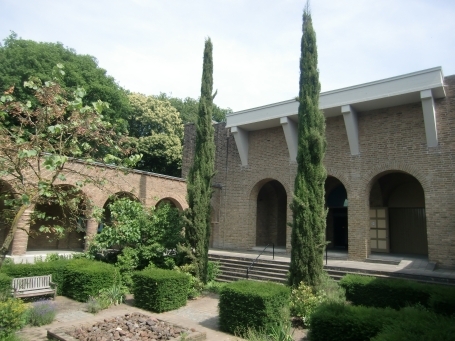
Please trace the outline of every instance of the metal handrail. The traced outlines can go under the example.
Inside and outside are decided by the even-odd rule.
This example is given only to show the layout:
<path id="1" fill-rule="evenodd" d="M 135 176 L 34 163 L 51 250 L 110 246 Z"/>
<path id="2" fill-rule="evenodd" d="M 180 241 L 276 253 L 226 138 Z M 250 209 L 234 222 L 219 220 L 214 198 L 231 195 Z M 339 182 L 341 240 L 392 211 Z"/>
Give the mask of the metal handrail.
<path id="1" fill-rule="evenodd" d="M 268 247 L 270 246 L 270 243 L 265 246 L 265 247 L 260 253 L 257 257 L 249 266 L 246 271 L 246 278 L 248 281 L 249 277 L 249 271 L 252 266 L 254 266 L 254 265 L 258 259 L 267 248 Z M 272 243 L 272 254 L 274 260 L 274 243 Z"/>

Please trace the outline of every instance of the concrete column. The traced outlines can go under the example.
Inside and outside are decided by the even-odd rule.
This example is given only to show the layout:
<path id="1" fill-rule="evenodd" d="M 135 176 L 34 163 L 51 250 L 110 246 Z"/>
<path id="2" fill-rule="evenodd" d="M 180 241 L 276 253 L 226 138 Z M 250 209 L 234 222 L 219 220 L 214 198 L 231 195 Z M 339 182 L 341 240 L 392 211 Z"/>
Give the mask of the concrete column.
<path id="1" fill-rule="evenodd" d="M 248 164 L 248 158 L 249 140 L 248 131 L 238 127 L 231 127 L 231 133 L 234 137 L 240 157 L 242 165 L 243 166 L 247 166 Z"/>
<path id="2" fill-rule="evenodd" d="M 98 223 L 94 218 L 90 218 L 87 220 L 86 229 L 86 234 L 85 239 L 84 250 L 87 251 L 89 244 L 90 241 L 96 236 L 98 228 Z"/>
<path id="3" fill-rule="evenodd" d="M 297 123 L 291 120 L 287 117 L 281 117 L 280 119 L 280 123 L 282 126 L 288 148 L 290 160 L 292 162 L 296 162 L 297 153 L 298 147 L 298 134 Z"/>
<path id="4" fill-rule="evenodd" d="M 431 90 L 425 90 L 420 92 L 421 99 L 424 118 L 425 129 L 427 142 L 427 147 L 435 147 L 438 145 L 438 141 L 436 121 L 436 117 L 434 103 L 433 95 Z"/>
<path id="5" fill-rule="evenodd" d="M 359 142 L 358 131 L 357 114 L 355 110 L 349 105 L 344 105 L 346 106 L 342 106 L 342 112 L 344 120 L 350 148 L 351 155 L 359 155 L 360 153 Z"/>
<path id="6" fill-rule="evenodd" d="M 26 255 L 29 236 L 30 227 L 31 215 L 34 211 L 34 205 L 30 205 L 24 212 L 20 218 L 17 229 L 14 236 L 11 246 L 11 255 L 16 256 Z"/>

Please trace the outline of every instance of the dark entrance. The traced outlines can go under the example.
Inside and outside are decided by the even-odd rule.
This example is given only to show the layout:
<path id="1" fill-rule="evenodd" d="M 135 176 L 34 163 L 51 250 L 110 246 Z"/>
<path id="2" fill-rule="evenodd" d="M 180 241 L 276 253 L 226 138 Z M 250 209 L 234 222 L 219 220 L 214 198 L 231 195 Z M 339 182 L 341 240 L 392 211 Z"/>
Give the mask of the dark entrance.
<path id="1" fill-rule="evenodd" d="M 277 246 L 286 247 L 286 221 L 287 199 L 286 191 L 281 183 L 275 180 L 272 180 L 263 185 L 258 194 L 257 201 L 256 239 L 256 246 L 264 246 L 270 243 L 274 243 Z"/>
<path id="2" fill-rule="evenodd" d="M 339 180 L 334 177 L 327 177 L 325 184 L 326 206 L 328 208 L 326 224 L 326 241 L 330 242 L 327 247 L 329 249 L 342 249 L 346 250 L 348 247 L 348 212 L 347 205 L 348 207 L 347 193 L 345 187 Z"/>

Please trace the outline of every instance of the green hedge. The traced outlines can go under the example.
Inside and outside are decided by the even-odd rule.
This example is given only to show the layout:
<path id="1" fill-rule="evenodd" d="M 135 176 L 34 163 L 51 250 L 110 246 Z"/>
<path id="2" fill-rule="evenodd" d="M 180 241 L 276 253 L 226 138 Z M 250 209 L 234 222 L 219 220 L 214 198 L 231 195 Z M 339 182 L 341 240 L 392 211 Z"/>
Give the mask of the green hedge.
<path id="1" fill-rule="evenodd" d="M 455 340 L 455 319 L 447 317 L 435 314 L 435 313 L 412 307 L 401 309 L 399 314 L 393 322 L 384 326 L 383 330 L 370 340 L 372 341 L 450 341 Z"/>
<path id="2" fill-rule="evenodd" d="M 433 286 L 435 287 L 432 292 L 428 305 L 429 309 L 437 313 L 447 315 L 455 315 L 455 287 L 451 287 L 439 286 L 440 287 Z"/>
<path id="3" fill-rule="evenodd" d="M 40 262 L 33 264 L 11 264 L 5 265 L 1 268 L 1 272 L 13 278 L 28 277 L 33 276 L 52 275 L 52 281 L 57 284 L 57 295 L 63 295 L 64 282 L 65 270 L 69 263 L 73 261 L 69 260 L 55 260 L 57 261 L 45 262 Z"/>
<path id="4" fill-rule="evenodd" d="M 430 291 L 427 285 L 423 285 L 419 283 L 407 280 L 378 278 L 374 277 L 357 275 L 347 275 L 340 280 L 340 284 L 346 291 L 346 299 L 356 305 L 362 305 L 372 307 L 390 307 L 395 309 L 399 309 L 406 306 L 419 304 L 427 306 L 430 296 Z"/>
<path id="5" fill-rule="evenodd" d="M 74 260 L 71 260 L 65 270 L 65 275 L 63 295 L 78 301 L 84 302 L 88 300 L 89 296 L 96 296 L 101 289 L 108 288 L 120 283 L 120 276 L 117 269 L 113 265 L 97 261 L 85 259 L 78 259 Z"/>
<path id="6" fill-rule="evenodd" d="M 187 295 L 189 288 L 189 277 L 185 274 L 173 270 L 155 269 L 146 269 L 134 273 L 132 277 L 133 281 L 133 293 L 136 306 L 148 310 L 156 312 L 162 312 L 176 309 L 182 306 L 186 305 Z"/>
<path id="7" fill-rule="evenodd" d="M 221 291 L 219 301 L 219 321 L 220 329 L 233 334 L 236 333 L 242 335 L 250 328 L 255 330 L 266 329 L 270 326 L 277 324 L 289 319 L 289 306 L 290 292 L 289 288 L 279 284 L 268 282 L 260 282 L 243 280 L 227 284 Z"/>
<path id="8" fill-rule="evenodd" d="M 398 317 L 399 312 L 390 308 L 375 308 L 359 306 L 353 306 L 340 303 L 326 303 L 318 307 L 313 313 L 310 318 L 310 339 L 313 341 L 325 341 L 329 340 L 346 341 L 367 341 L 378 334 L 384 327 Z"/>
<path id="9" fill-rule="evenodd" d="M 12 278 L 6 274 L 2 273 L 0 273 L 0 298 L 2 294 L 7 294 L 11 293 L 12 283 Z"/>

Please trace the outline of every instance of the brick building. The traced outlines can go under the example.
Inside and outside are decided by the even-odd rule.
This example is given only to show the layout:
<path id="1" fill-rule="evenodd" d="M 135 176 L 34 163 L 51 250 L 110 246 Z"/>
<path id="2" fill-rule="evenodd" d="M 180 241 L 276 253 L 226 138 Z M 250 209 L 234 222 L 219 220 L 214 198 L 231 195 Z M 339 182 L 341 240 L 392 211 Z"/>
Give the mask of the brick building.
<path id="1" fill-rule="evenodd" d="M 326 118 L 327 149 L 324 161 L 327 172 L 326 189 L 327 223 L 326 233 L 330 248 L 346 250 L 350 260 L 365 260 L 372 252 L 423 256 L 442 267 L 455 268 L 455 211 L 451 206 L 455 193 L 455 75 L 443 78 L 442 68 L 438 67 L 391 78 L 322 93 L 320 97 L 320 107 Z M 292 215 L 289 205 L 292 199 L 296 170 L 298 101 L 290 100 L 234 113 L 227 116 L 227 122 L 215 124 L 216 156 L 216 174 L 214 180 L 211 247 L 224 249 L 247 250 L 272 242 L 289 253 Z M 193 158 L 195 133 L 194 125 L 185 125 L 185 134 L 182 176 L 186 177 Z"/>

